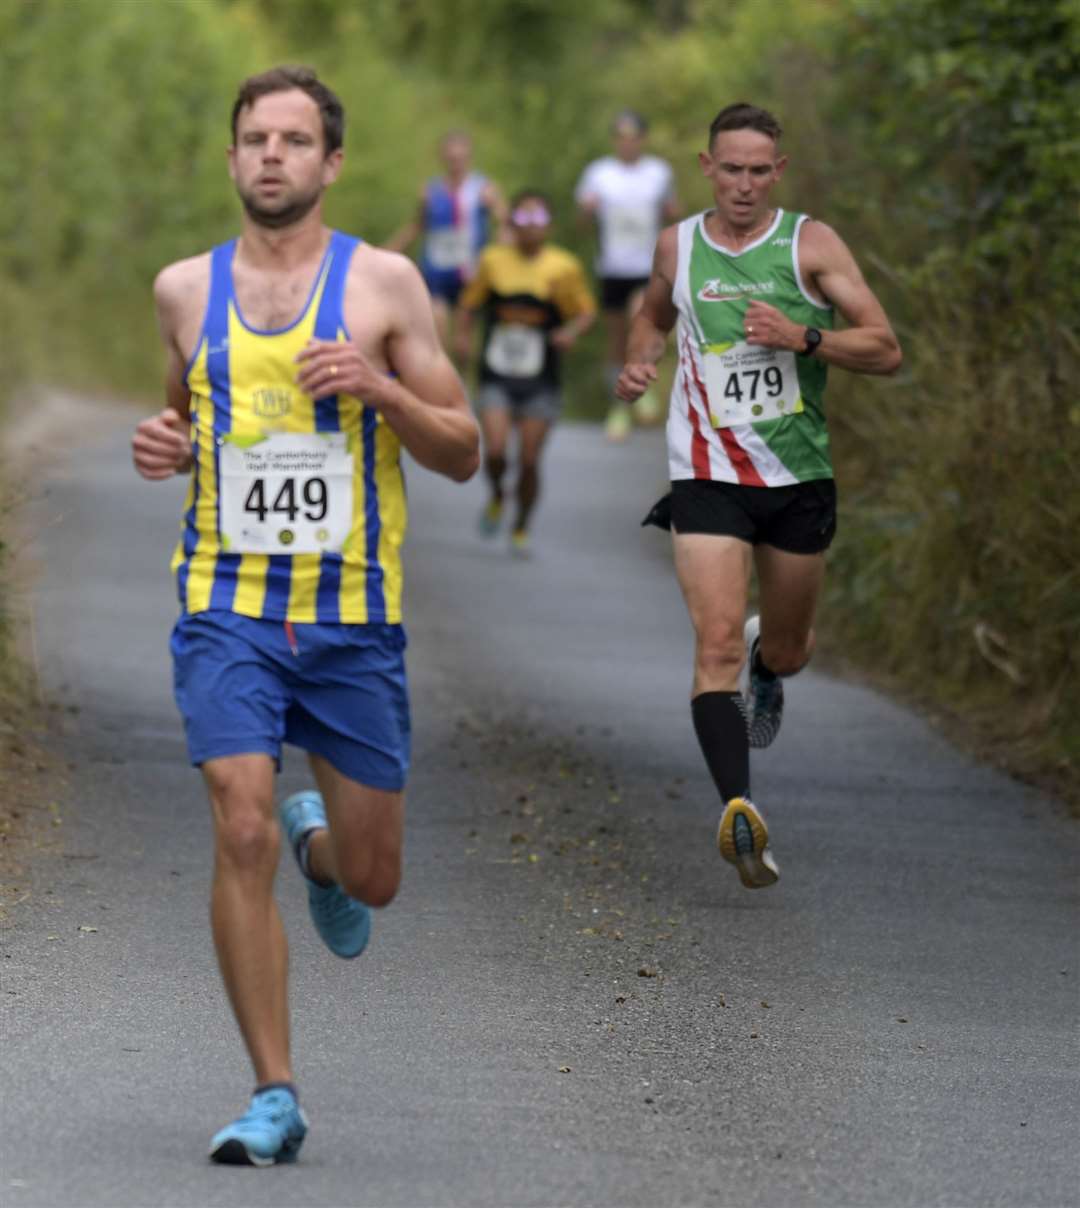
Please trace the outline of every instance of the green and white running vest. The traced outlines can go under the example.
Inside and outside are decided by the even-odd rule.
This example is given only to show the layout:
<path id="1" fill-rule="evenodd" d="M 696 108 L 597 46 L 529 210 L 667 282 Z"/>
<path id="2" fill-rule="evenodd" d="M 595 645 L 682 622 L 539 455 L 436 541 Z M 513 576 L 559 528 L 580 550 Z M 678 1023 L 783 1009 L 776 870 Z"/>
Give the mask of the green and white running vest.
<path id="1" fill-rule="evenodd" d="M 678 228 L 678 266 L 672 300 L 680 313 L 677 326 L 678 366 L 671 395 L 667 434 L 671 480 L 702 479 L 758 486 L 777 486 L 833 477 L 823 399 L 828 366 L 814 358 L 745 343 L 744 315 L 752 298 L 774 306 L 794 322 L 822 329 L 833 329 L 833 308 L 816 303 L 807 293 L 798 268 L 799 231 L 808 216 L 777 210 L 773 223 L 760 238 L 737 253 L 723 248 L 705 233 L 704 212 L 682 221 Z"/>

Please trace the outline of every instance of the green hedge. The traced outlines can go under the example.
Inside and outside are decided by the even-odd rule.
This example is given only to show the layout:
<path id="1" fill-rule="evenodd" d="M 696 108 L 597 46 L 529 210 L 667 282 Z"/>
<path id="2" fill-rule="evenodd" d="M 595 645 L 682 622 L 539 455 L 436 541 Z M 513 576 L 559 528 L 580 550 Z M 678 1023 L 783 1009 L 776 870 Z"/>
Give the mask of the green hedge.
<path id="1" fill-rule="evenodd" d="M 1080 0 L 660 0 L 552 0 L 450 0 L 444 5 L 336 0 L 173 0 L 166 4 L 17 0 L 0 8 L 0 108 L 10 145 L 0 162 L 0 323 L 7 339 L 4 390 L 36 378 L 156 396 L 160 362 L 148 293 L 153 274 L 166 261 L 204 248 L 236 227 L 236 208 L 223 167 L 228 111 L 239 77 L 276 61 L 310 61 L 341 93 L 349 115 L 346 172 L 328 201 L 331 221 L 379 241 L 410 213 L 442 130 L 460 124 L 474 131 L 480 163 L 509 189 L 540 184 L 557 199 L 558 239 L 588 257 L 589 242 L 573 223 L 571 190 L 584 163 L 607 148 L 607 125 L 615 109 L 632 104 L 652 117 L 654 148 L 673 162 L 688 207 L 708 202 L 695 157 L 715 110 L 740 97 L 776 108 L 791 162 L 779 199 L 833 223 L 851 245 L 898 327 L 907 357 L 900 377 L 883 382 L 834 374 L 830 395 L 843 504 L 842 531 L 833 554 L 826 624 L 856 661 L 924 699 L 977 719 L 1000 756 L 1019 769 L 1055 773 L 1074 792 L 1080 760 L 1080 582 L 1080 420 L 1076 283 L 1080 278 L 1080 135 Z M 603 414 L 600 332 L 571 359 L 569 389 L 577 414 Z"/>

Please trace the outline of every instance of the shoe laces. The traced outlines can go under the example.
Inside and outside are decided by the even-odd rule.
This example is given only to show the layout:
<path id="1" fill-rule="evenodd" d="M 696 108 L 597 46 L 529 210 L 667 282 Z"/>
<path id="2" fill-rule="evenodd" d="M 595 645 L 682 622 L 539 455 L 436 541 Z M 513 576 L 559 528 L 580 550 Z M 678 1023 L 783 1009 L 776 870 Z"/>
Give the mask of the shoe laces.
<path id="1" fill-rule="evenodd" d="M 320 893 L 316 900 L 318 913 L 323 920 L 331 923 L 344 918 L 352 912 L 356 904 L 337 884 L 325 887 L 325 892 Z"/>
<path id="2" fill-rule="evenodd" d="M 755 712 L 768 712 L 774 707 L 780 691 L 780 680 L 767 681 L 757 676 L 753 676 L 753 707 Z"/>
<path id="3" fill-rule="evenodd" d="M 247 1111 L 236 1123 L 278 1123 L 288 1115 L 294 1106 L 294 1100 L 284 1091 L 273 1090 L 255 1094 Z"/>

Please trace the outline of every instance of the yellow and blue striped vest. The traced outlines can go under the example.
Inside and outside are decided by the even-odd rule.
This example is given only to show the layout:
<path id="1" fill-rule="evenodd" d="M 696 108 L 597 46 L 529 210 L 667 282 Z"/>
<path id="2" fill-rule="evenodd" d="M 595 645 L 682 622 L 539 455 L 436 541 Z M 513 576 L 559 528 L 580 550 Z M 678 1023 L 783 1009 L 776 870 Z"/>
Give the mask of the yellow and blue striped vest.
<path id="1" fill-rule="evenodd" d="M 247 325 L 236 302 L 231 269 L 237 240 L 216 247 L 211 254 L 211 286 L 203 329 L 185 376 L 191 396 L 191 434 L 194 464 L 178 545 L 172 560 L 182 609 L 190 614 L 218 608 L 263 619 L 335 623 L 400 622 L 402 589 L 401 547 L 406 530 L 406 504 L 398 438 L 375 409 L 348 395 L 333 395 L 314 400 L 296 386 L 296 356 L 310 339 L 349 339 L 343 316 L 343 296 L 348 267 L 358 240 L 334 231 L 303 313 L 289 326 L 268 332 Z M 224 436 L 343 431 L 354 454 L 352 527 L 341 553 L 243 554 L 223 550 L 219 521 L 219 450 Z"/>

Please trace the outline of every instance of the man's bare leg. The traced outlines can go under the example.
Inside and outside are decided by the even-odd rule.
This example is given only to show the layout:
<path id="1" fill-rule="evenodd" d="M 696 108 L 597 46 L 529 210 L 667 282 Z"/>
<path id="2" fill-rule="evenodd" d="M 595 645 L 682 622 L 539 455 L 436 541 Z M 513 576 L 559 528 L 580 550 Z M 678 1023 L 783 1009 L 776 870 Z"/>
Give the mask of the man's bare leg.
<path id="1" fill-rule="evenodd" d="M 792 676 L 802 669 L 811 657 L 815 642 L 813 625 L 824 581 L 825 563 L 824 553 L 796 554 L 765 545 L 755 547 L 755 562 L 759 588 L 761 627 L 761 660 L 769 670 L 780 676 Z"/>
<path id="2" fill-rule="evenodd" d="M 485 407 L 480 414 L 482 437 L 484 471 L 491 491 L 491 496 L 481 515 L 480 530 L 483 536 L 495 536 L 501 521 L 504 495 L 503 482 L 507 468 L 507 451 L 511 427 L 511 417 L 508 409 L 499 407 Z"/>
<path id="3" fill-rule="evenodd" d="M 326 809 L 328 829 L 315 831 L 310 838 L 308 849 L 309 870 L 318 881 L 337 883 L 349 897 L 375 907 L 385 906 L 393 899 L 400 884 L 403 840 L 404 793 L 382 790 L 361 784 L 346 777 L 321 756 L 310 755 L 310 763 Z"/>
<path id="4" fill-rule="evenodd" d="M 676 574 L 686 602 L 696 638 L 693 688 L 692 695 L 716 691 L 732 692 L 737 690 L 744 652 L 742 633 L 749 588 L 752 546 L 734 537 L 693 533 L 673 536 Z"/>
<path id="5" fill-rule="evenodd" d="M 291 1081 L 287 992 L 287 942 L 273 893 L 280 843 L 273 802 L 274 766 L 269 755 L 247 754 L 209 760 L 201 767 L 210 798 L 215 838 L 215 856 L 211 900 L 212 931 L 219 965 L 231 1005 L 253 1065 L 257 1085 Z"/>
<path id="6" fill-rule="evenodd" d="M 540 479 L 539 468 L 543 448 L 552 425 L 550 420 L 534 417 L 526 417 L 518 424 L 520 439 L 517 491 L 517 512 L 514 523 L 514 533 L 525 533 L 540 492 Z"/>
<path id="7" fill-rule="evenodd" d="M 751 566 L 751 545 L 734 537 L 702 534 L 675 534 L 674 539 L 676 571 L 694 627 L 696 640 L 692 713 L 699 744 L 725 807 L 718 828 L 717 840 L 722 856 L 736 867 L 743 885 L 751 889 L 776 882 L 779 872 L 768 848 L 768 830 L 760 813 L 750 799 L 749 741 L 744 700 L 737 687 L 744 658 L 743 628 Z"/>
<path id="8" fill-rule="evenodd" d="M 767 545 L 760 545 L 755 552 L 760 592 L 760 615 L 747 621 L 745 636 L 749 663 L 747 699 L 750 746 L 759 749 L 768 747 L 778 735 L 782 721 L 784 701 L 782 678 L 796 674 L 810 658 L 814 643 L 813 623 L 824 577 L 824 554 L 793 554 Z"/>

